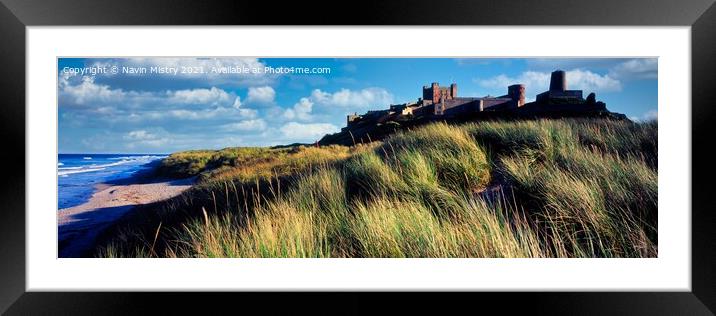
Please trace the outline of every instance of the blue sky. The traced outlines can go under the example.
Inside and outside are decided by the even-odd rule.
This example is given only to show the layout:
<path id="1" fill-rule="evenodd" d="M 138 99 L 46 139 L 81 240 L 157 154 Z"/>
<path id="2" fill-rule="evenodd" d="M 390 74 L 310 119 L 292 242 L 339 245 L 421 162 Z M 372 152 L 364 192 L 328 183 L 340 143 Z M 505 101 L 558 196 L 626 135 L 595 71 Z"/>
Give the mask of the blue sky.
<path id="1" fill-rule="evenodd" d="M 298 142 L 314 142 L 327 133 L 335 132 L 345 125 L 345 114 L 385 108 L 390 104 L 413 101 L 420 97 L 422 86 L 436 81 L 443 85 L 458 83 L 458 96 L 498 96 L 506 94 L 507 85 L 525 83 L 528 102 L 549 87 L 549 72 L 558 69 L 567 70 L 568 88 L 584 90 L 584 95 L 595 91 L 598 100 L 605 101 L 609 110 L 625 114 L 634 119 L 655 119 L 657 115 L 657 59 L 595 58 L 591 59 L 555 58 L 486 59 L 480 58 L 152 58 L 92 59 L 64 58 L 58 60 L 58 94 L 59 153 L 164 153 L 192 149 L 215 149 L 234 146 L 265 146 Z M 267 67 L 274 70 L 296 67 L 309 69 L 309 74 L 266 72 Z M 177 73 L 151 73 L 152 66 L 156 69 L 177 69 Z M 128 73 L 125 69 L 146 69 L 147 73 Z M 89 71 L 103 69 L 105 73 Z"/>

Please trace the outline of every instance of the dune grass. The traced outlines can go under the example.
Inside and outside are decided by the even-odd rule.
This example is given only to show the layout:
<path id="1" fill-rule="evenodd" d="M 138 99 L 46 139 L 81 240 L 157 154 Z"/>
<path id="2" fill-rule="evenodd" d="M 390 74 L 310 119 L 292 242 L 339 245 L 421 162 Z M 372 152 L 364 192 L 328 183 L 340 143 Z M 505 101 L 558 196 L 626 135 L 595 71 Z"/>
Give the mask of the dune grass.
<path id="1" fill-rule="evenodd" d="M 549 245 L 554 251 L 570 253 L 582 257 L 644 257 L 655 256 L 657 252 L 657 123 L 630 124 L 623 122 L 582 120 L 578 121 L 525 122 L 504 126 L 492 124 L 473 125 L 465 127 L 478 138 L 483 136 L 489 145 L 504 153 L 498 159 L 499 172 L 514 189 L 521 205 L 537 211 L 533 217 L 542 223 L 543 230 L 551 235 Z M 518 137 L 510 137 L 509 129 L 519 128 Z"/>
<path id="2" fill-rule="evenodd" d="M 351 146 L 301 147 L 280 149 L 244 148 L 178 153 L 167 158 L 165 168 L 186 175 L 201 175 L 202 181 L 182 196 L 135 212 L 115 229 L 114 235 L 97 253 L 103 257 L 656 257 L 657 250 L 657 123 L 586 119 L 470 123 L 461 125 L 437 123 L 395 134 L 381 142 Z"/>

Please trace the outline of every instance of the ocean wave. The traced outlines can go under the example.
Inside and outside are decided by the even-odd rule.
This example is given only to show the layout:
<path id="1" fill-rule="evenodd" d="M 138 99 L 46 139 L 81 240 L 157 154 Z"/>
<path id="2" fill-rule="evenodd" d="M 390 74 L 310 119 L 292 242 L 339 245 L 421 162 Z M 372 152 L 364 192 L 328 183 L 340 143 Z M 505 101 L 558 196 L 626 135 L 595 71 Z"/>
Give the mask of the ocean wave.
<path id="1" fill-rule="evenodd" d="M 57 162 L 59 163 L 56 165 L 61 166 L 63 166 L 65 164 L 61 162 Z"/>
<path id="2" fill-rule="evenodd" d="M 149 155 L 145 155 L 143 156 L 127 156 L 117 157 L 107 158 L 110 160 L 150 160 L 166 158 L 168 156 Z"/>
<path id="3" fill-rule="evenodd" d="M 166 157 L 167 156 L 147 155 L 142 156 L 127 156 L 106 158 L 109 160 L 119 160 L 107 163 L 98 163 L 86 164 L 82 166 L 60 167 L 59 166 L 64 164 L 58 162 L 58 176 L 63 177 L 72 174 L 83 173 L 104 170 L 108 168 L 128 164 L 142 164 L 154 160 Z M 83 157 L 87 160 L 91 159 L 91 157 Z"/>
<path id="4" fill-rule="evenodd" d="M 104 170 L 107 168 L 85 168 L 87 169 L 69 170 L 58 171 L 58 175 L 61 176 L 67 176 L 67 175 L 80 173 L 93 172 Z"/>
<path id="5" fill-rule="evenodd" d="M 84 167 L 59 167 L 58 170 L 76 170 L 81 169 Z"/>
<path id="6" fill-rule="evenodd" d="M 88 167 L 95 168 L 103 168 L 115 166 L 125 164 L 133 161 L 126 160 L 122 160 L 122 161 L 112 163 L 104 164 L 93 164 Z"/>
<path id="7" fill-rule="evenodd" d="M 83 157 L 84 160 L 90 160 L 93 158 L 91 157 Z"/>

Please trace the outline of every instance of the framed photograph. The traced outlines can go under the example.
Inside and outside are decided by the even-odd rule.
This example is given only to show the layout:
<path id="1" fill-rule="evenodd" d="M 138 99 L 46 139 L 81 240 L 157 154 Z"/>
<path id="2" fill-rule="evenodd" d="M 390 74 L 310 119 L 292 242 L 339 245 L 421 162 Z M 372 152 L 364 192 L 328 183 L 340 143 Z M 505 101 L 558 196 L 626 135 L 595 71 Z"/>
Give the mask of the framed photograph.
<path id="1" fill-rule="evenodd" d="M 148 307 L 165 313 L 188 312 L 183 302 L 196 301 L 199 312 L 222 310 L 229 301 L 273 302 L 271 312 L 286 313 L 308 301 L 329 300 L 325 308 L 343 313 L 368 312 L 373 304 L 394 304 L 400 311 L 442 306 L 441 296 L 424 292 L 462 292 L 447 310 L 460 311 L 470 305 L 522 301 L 514 311 L 556 314 L 712 314 L 716 307 L 713 230 L 715 220 L 707 199 L 711 169 L 706 163 L 712 91 L 715 15 L 713 1 L 675 3 L 642 1 L 628 3 L 464 3 L 460 1 L 362 4 L 340 15 L 328 5 L 289 5 L 281 10 L 264 3 L 222 4 L 215 7 L 174 3 L 4 2 L 2 9 L 3 126 L 9 160 L 3 193 L 1 307 L 10 314 L 81 314 L 146 312 Z M 374 292 L 418 292 L 406 297 L 377 297 Z M 262 303 L 245 309 L 262 311 Z"/>

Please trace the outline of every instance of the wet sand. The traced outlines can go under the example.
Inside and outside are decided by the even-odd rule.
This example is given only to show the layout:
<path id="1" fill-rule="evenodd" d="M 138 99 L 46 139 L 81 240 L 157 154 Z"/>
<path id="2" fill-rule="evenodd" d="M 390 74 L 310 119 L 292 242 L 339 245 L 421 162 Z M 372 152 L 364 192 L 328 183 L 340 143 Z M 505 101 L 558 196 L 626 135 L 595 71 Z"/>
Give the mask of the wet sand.
<path id="1" fill-rule="evenodd" d="M 100 232 L 125 214 L 135 206 L 153 203 L 175 197 L 191 187 L 196 178 L 161 181 L 151 181 L 144 183 L 103 184 L 98 186 L 97 190 L 87 202 L 76 206 L 59 210 L 58 215 L 58 241 L 59 257 L 80 257 L 87 256 L 89 251 L 93 248 L 97 237 Z"/>

